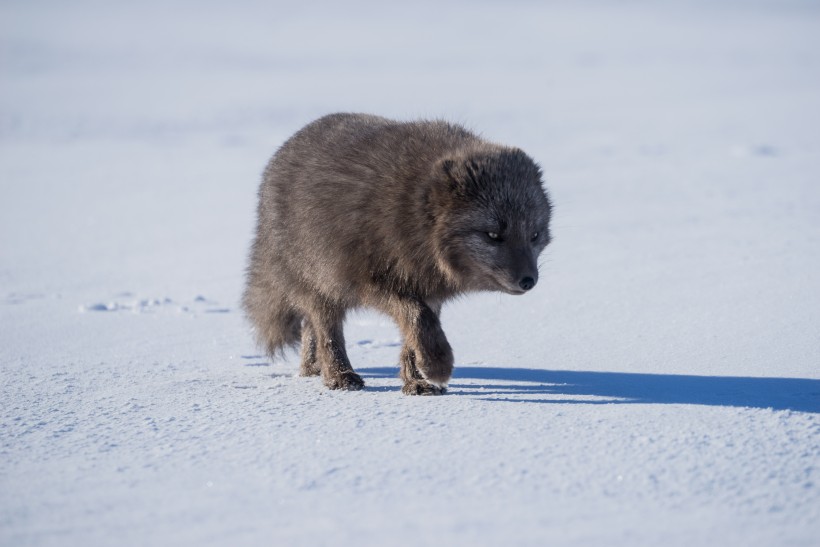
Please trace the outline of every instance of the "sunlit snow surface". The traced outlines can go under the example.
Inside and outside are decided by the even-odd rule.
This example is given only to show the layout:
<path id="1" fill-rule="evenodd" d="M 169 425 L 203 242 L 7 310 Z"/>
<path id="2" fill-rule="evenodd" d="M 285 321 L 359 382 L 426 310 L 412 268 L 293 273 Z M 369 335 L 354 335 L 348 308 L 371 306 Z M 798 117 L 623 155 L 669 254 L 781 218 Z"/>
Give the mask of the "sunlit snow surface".
<path id="1" fill-rule="evenodd" d="M 415 2 L 399 8 L 388 3 L 142 2 L 7 2 L 0 4 L 0 545 L 639 545 L 818 545 L 820 528 L 820 9 L 814 2 Z M 539 286 L 527 296 L 476 295 L 445 307 L 443 321 L 458 365 L 447 395 L 435 398 L 402 397 L 396 364 L 401 339 L 388 319 L 365 311 L 349 317 L 346 331 L 349 357 L 368 383 L 362 393 L 329 392 L 318 379 L 299 378 L 297 356 L 273 364 L 255 347 L 238 307 L 260 173 L 269 156 L 290 134 L 315 117 L 334 111 L 366 111 L 397 118 L 440 117 L 465 124 L 496 141 L 520 146 L 541 163 L 555 205 L 554 243 L 543 256 Z"/>

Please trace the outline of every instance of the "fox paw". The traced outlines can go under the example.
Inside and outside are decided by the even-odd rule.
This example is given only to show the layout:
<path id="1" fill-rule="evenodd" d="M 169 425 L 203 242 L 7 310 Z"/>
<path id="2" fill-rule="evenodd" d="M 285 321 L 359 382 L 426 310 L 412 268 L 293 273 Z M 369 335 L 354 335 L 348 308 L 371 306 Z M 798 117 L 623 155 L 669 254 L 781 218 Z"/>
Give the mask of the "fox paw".
<path id="1" fill-rule="evenodd" d="M 319 364 L 315 362 L 309 364 L 303 362 L 300 367 L 300 376 L 307 377 L 316 376 L 320 375 L 321 371 Z"/>
<path id="2" fill-rule="evenodd" d="M 446 340 L 442 338 L 439 343 L 423 352 L 416 352 L 416 358 L 415 367 L 422 377 L 437 384 L 446 384 L 451 377 L 454 365 L 453 353 L 449 344 Z"/>
<path id="3" fill-rule="evenodd" d="M 402 393 L 406 395 L 441 395 L 446 393 L 446 387 L 440 387 L 423 380 L 412 380 L 405 383 L 402 388 Z"/>
<path id="4" fill-rule="evenodd" d="M 350 391 L 357 391 L 363 389 L 364 385 L 365 385 L 363 379 L 358 374 L 351 370 L 332 375 L 332 376 L 325 378 L 325 385 L 330 389 L 340 389 Z"/>

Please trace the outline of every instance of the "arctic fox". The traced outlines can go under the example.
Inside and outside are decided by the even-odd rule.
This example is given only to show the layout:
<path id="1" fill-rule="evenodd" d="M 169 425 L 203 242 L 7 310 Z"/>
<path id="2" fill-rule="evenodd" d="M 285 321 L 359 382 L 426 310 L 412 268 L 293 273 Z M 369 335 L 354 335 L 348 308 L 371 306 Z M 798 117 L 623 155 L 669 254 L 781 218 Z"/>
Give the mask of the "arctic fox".
<path id="1" fill-rule="evenodd" d="M 538 280 L 537 258 L 550 241 L 551 203 L 542 186 L 540 167 L 520 149 L 489 143 L 456 124 L 439 121 L 399 122 L 371 115 L 342 113 L 325 116 L 304 127 L 283 144 L 267 165 L 259 191 L 258 224 L 250 255 L 243 305 L 258 338 L 270 356 L 301 342 L 301 375 L 320 375 L 329 389 L 359 390 L 365 383 L 352 368 L 345 350 L 343 323 L 348 309 L 370 306 L 394 318 L 403 337 L 399 368 L 405 394 L 443 394 L 453 369 L 453 353 L 438 321 L 442 305 L 457 295 L 475 291 L 499 291 L 519 295 L 531 290 Z"/>

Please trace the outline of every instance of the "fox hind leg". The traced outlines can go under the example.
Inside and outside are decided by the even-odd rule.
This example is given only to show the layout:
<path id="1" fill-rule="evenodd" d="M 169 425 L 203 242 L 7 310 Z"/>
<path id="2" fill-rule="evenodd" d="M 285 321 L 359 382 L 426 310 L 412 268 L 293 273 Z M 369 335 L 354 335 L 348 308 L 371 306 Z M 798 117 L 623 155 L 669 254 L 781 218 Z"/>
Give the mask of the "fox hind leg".
<path id="1" fill-rule="evenodd" d="M 330 389 L 359 390 L 364 387 L 364 381 L 353 369 L 346 354 L 343 330 L 343 316 L 325 312 L 312 315 L 310 319 L 311 329 L 315 339 L 316 360 L 319 364 L 324 384 Z"/>
<path id="2" fill-rule="evenodd" d="M 317 357 L 316 337 L 313 329 L 308 319 L 304 319 L 302 323 L 301 344 L 301 353 L 300 376 L 318 376 L 321 372 L 321 367 Z"/>

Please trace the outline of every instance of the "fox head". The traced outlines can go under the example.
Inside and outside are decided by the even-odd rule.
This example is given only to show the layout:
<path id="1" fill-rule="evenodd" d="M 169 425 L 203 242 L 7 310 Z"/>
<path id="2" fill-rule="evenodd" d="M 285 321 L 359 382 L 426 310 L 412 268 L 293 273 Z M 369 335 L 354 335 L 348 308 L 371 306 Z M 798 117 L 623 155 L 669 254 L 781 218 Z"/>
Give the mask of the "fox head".
<path id="1" fill-rule="evenodd" d="M 550 228 L 551 204 L 542 184 L 540 167 L 520 149 L 489 146 L 485 149 L 473 150 L 458 156 L 445 158 L 436 163 L 434 175 L 436 179 L 431 196 L 436 250 L 439 266 L 454 283 L 464 290 L 495 290 L 513 294 L 522 294 L 533 288 L 538 280 L 537 258 L 551 240 Z"/>

